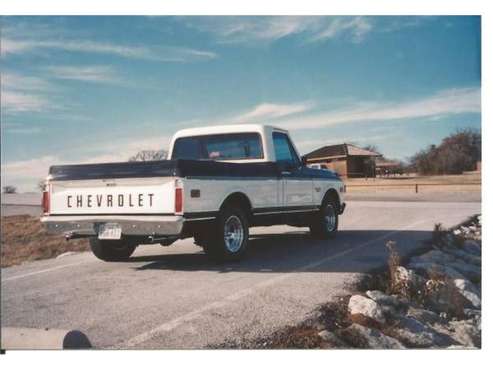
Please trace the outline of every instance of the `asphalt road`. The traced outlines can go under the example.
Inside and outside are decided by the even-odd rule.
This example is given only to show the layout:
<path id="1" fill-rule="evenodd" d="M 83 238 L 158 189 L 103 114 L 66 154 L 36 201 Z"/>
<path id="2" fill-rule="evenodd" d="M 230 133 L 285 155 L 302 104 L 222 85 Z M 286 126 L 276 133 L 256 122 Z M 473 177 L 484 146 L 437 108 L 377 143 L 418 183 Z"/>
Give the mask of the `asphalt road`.
<path id="1" fill-rule="evenodd" d="M 410 253 L 421 245 L 419 241 L 429 238 L 433 224 L 440 222 L 448 228 L 481 211 L 479 202 L 401 202 L 349 201 L 346 212 L 340 222 L 340 232 L 336 240 L 318 241 L 310 239 L 306 229 L 285 227 L 259 228 L 252 229 L 251 249 L 247 259 L 241 262 L 219 265 L 209 261 L 199 248 L 189 239 L 176 242 L 172 247 L 148 246 L 139 247 L 129 263 L 107 263 L 97 260 L 89 252 L 2 269 L 1 318 L 2 327 L 17 327 L 67 329 L 79 329 L 85 332 L 96 348 L 200 348 L 242 338 L 252 338 L 269 333 L 280 327 L 301 321 L 318 305 L 346 292 L 351 283 L 357 281 L 361 273 L 384 265 L 386 258 L 385 241 L 395 240 L 402 254 Z"/>

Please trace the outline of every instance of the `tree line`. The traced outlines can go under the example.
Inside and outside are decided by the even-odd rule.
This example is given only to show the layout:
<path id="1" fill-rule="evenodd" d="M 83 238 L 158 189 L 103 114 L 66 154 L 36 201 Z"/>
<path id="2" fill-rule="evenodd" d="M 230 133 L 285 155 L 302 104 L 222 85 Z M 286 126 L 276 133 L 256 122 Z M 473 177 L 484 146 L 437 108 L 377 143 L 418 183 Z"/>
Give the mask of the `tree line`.
<path id="1" fill-rule="evenodd" d="M 409 165 L 410 169 L 420 174 L 427 175 L 460 174 L 466 171 L 471 171 L 476 170 L 477 162 L 481 160 L 481 134 L 479 130 L 467 129 L 461 129 L 443 139 L 439 145 L 431 145 L 427 148 L 418 152 L 410 158 Z"/>

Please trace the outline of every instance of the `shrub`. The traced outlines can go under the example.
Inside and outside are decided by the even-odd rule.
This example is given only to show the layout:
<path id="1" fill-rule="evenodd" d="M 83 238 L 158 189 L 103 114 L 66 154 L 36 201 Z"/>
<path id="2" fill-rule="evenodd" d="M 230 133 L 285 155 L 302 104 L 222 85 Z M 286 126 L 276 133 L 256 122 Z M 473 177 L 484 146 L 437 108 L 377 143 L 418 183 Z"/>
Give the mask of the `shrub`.
<path id="1" fill-rule="evenodd" d="M 3 187 L 3 193 L 8 194 L 13 194 L 17 192 L 17 190 L 15 186 L 8 185 Z"/>

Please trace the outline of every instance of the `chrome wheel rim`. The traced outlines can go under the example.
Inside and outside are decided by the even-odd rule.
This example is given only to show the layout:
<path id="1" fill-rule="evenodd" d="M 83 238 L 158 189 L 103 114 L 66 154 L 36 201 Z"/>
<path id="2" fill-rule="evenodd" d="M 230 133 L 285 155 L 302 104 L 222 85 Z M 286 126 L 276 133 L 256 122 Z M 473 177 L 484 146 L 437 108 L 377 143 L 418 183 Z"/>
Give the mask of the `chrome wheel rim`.
<path id="1" fill-rule="evenodd" d="M 244 237 L 244 233 L 243 226 L 239 217 L 235 215 L 231 215 L 226 221 L 224 227 L 224 239 L 225 245 L 228 251 L 232 253 L 236 252 L 240 249 L 243 242 Z"/>
<path id="2" fill-rule="evenodd" d="M 325 209 L 325 217 L 324 215 L 327 232 L 331 232 L 334 231 L 336 226 L 336 213 L 334 207 L 330 204 L 328 204 Z"/>

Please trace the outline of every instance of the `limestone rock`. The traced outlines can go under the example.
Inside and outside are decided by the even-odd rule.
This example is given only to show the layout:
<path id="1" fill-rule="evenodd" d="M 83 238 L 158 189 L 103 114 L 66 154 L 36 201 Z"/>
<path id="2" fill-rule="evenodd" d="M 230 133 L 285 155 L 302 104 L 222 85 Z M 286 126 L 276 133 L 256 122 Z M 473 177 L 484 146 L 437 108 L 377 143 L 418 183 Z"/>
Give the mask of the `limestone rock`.
<path id="1" fill-rule="evenodd" d="M 456 248 L 451 248 L 447 249 L 447 253 L 449 253 L 453 255 L 457 258 L 462 260 L 470 264 L 476 265 L 477 266 L 481 266 L 481 257 L 468 253 L 462 249 Z"/>
<path id="2" fill-rule="evenodd" d="M 397 279 L 402 283 L 404 283 L 407 287 L 416 288 L 417 288 L 423 285 L 425 281 L 424 278 L 411 269 L 406 268 L 402 266 L 398 266 L 396 270 Z"/>
<path id="3" fill-rule="evenodd" d="M 468 319 L 472 319 L 481 320 L 481 310 L 474 309 L 470 309 L 466 308 L 465 310 L 464 308 L 464 314 Z"/>
<path id="4" fill-rule="evenodd" d="M 448 266 L 443 265 L 431 262 L 413 262 L 409 264 L 409 267 L 418 271 L 421 271 L 426 274 L 429 275 L 435 272 L 442 274 L 447 277 L 451 279 L 462 279 L 466 278 L 459 272 L 453 268 Z"/>
<path id="5" fill-rule="evenodd" d="M 448 336 L 437 332 L 437 331 L 419 321 L 414 318 L 406 317 L 401 317 L 397 327 L 395 330 L 396 338 L 398 339 L 409 347 L 418 348 L 423 348 L 435 346 L 442 347 L 454 344 L 454 340 Z"/>
<path id="6" fill-rule="evenodd" d="M 453 337 L 456 341 L 465 346 L 470 347 L 481 347 L 481 330 L 470 320 L 464 320 L 462 321 L 450 321 L 449 325 L 453 332 Z"/>
<path id="7" fill-rule="evenodd" d="M 327 330 L 323 330 L 318 333 L 319 337 L 323 340 L 331 344 L 336 347 L 347 347 L 347 344 L 340 339 L 336 334 Z"/>
<path id="8" fill-rule="evenodd" d="M 452 255 L 448 253 L 443 252 L 439 250 L 432 250 L 424 254 L 411 258 L 410 263 L 416 262 L 418 263 L 423 262 L 428 263 L 447 264 L 455 261 L 456 258 Z"/>
<path id="9" fill-rule="evenodd" d="M 376 302 L 371 299 L 364 297 L 360 295 L 354 295 L 349 299 L 348 309 L 352 317 L 356 317 L 361 316 L 375 321 L 380 324 L 385 324 L 385 317 L 381 308 Z"/>
<path id="10" fill-rule="evenodd" d="M 439 315 L 432 311 L 411 306 L 408 310 L 407 312 L 407 316 L 411 318 L 413 318 L 421 322 L 424 322 L 433 324 L 442 321 L 442 320 Z"/>
<path id="11" fill-rule="evenodd" d="M 370 290 L 366 292 L 367 296 L 376 302 L 381 305 L 385 305 L 397 307 L 401 305 L 400 301 L 395 297 L 393 296 L 388 295 L 378 290 Z"/>
<path id="12" fill-rule="evenodd" d="M 471 240 L 466 240 L 464 243 L 463 248 L 466 252 L 477 256 L 481 256 L 481 247 L 478 242 Z"/>
<path id="13" fill-rule="evenodd" d="M 454 283 L 460 294 L 469 301 L 471 305 L 475 308 L 481 308 L 481 296 L 479 291 L 470 281 L 463 279 L 454 279 Z"/>
<path id="14" fill-rule="evenodd" d="M 358 324 L 353 324 L 347 328 L 342 330 L 341 333 L 345 341 L 356 347 L 363 348 L 386 349 L 402 349 L 406 347 L 396 339 L 385 335 L 378 330 L 370 328 L 368 328 Z"/>
<path id="15" fill-rule="evenodd" d="M 481 279 L 481 267 L 479 266 L 474 265 L 461 261 L 457 261 L 449 264 L 449 266 L 459 272 L 470 280 L 476 281 Z"/>

